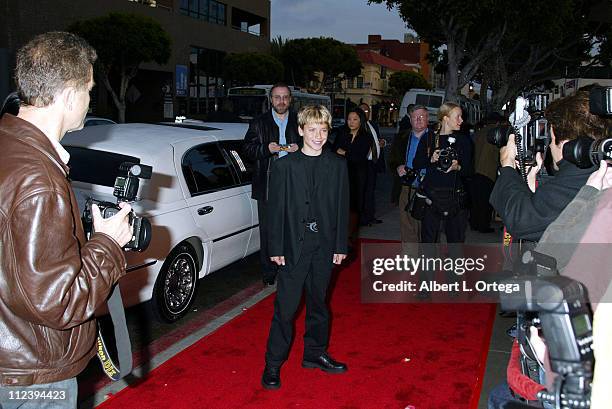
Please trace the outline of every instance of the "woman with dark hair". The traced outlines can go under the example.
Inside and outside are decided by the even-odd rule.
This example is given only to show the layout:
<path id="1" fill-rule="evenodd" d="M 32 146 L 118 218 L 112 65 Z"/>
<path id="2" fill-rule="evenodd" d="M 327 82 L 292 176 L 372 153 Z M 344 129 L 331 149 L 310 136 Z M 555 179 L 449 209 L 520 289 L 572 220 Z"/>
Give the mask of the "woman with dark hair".
<path id="1" fill-rule="evenodd" d="M 368 153 L 370 151 L 373 139 L 369 133 L 365 113 L 361 109 L 356 107 L 350 110 L 347 116 L 346 122 L 344 126 L 340 128 L 335 141 L 334 149 L 336 153 L 346 158 L 348 169 L 350 193 L 349 242 L 352 248 L 358 238 L 359 222 L 360 215 L 363 210 L 366 179 Z"/>

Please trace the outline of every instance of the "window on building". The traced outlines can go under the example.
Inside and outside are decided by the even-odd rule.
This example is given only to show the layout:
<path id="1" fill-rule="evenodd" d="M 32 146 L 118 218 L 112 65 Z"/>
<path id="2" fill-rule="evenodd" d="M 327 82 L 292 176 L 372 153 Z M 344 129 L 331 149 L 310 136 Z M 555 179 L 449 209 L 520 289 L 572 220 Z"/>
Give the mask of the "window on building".
<path id="1" fill-rule="evenodd" d="M 362 76 L 358 76 L 360 77 L 357 77 L 357 83 L 356 88 L 358 88 L 360 89 L 364 87 L 364 78 Z"/>
<path id="2" fill-rule="evenodd" d="M 213 0 L 180 0 L 180 13 L 191 17 L 207 21 L 215 24 L 226 25 L 226 4 Z"/>
<path id="3" fill-rule="evenodd" d="M 189 71 L 189 104 L 188 113 L 209 113 L 215 110 L 215 105 L 219 103 L 219 98 L 225 96 L 225 85 L 222 77 L 223 73 L 223 60 L 226 54 L 222 51 L 197 47 L 191 47 Z"/>
<path id="4" fill-rule="evenodd" d="M 387 77 L 387 67 L 383 66 L 381 66 L 381 74 L 380 72 L 381 79 L 386 79 Z"/>
<path id="5" fill-rule="evenodd" d="M 253 35 L 260 36 L 265 34 L 265 24 L 267 23 L 267 19 L 246 11 L 239 9 L 235 7 L 232 7 L 232 11 L 231 22 L 232 28 L 236 29 Z"/>

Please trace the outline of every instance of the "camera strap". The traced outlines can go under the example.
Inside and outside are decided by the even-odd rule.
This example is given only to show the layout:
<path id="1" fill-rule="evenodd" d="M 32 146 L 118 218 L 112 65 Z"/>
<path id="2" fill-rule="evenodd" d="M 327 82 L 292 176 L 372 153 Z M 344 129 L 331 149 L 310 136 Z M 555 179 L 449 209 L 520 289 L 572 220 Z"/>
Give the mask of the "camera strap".
<path id="1" fill-rule="evenodd" d="M 117 381 L 131 373 L 133 367 L 131 344 L 127 328 L 124 307 L 118 283 L 114 288 L 107 302 L 108 308 L 113 324 L 119 367 L 113 362 L 108 351 L 102 335 L 100 324 L 98 322 L 98 335 L 96 343 L 96 351 L 104 372 L 111 380 Z"/>

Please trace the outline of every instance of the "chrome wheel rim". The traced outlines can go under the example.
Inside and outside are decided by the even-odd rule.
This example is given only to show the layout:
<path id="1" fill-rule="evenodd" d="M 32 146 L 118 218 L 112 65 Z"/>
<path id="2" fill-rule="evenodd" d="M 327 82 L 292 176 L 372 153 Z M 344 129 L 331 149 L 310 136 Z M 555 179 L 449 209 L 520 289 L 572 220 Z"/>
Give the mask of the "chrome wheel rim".
<path id="1" fill-rule="evenodd" d="M 187 307 L 192 296 L 195 284 L 195 264 L 193 259 L 189 253 L 180 253 L 172 262 L 165 277 L 164 288 L 164 297 L 166 305 L 169 311 L 175 314 L 180 313 Z"/>

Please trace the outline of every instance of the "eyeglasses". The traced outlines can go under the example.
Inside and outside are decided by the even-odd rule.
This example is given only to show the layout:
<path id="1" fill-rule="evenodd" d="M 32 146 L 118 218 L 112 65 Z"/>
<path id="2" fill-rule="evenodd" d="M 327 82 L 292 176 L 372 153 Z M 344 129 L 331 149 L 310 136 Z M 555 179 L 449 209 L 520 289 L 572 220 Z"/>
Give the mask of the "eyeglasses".
<path id="1" fill-rule="evenodd" d="M 419 115 L 415 117 L 413 117 L 413 120 L 424 120 L 426 119 L 426 115 Z"/>
<path id="2" fill-rule="evenodd" d="M 285 95 L 281 96 L 277 95 L 273 95 L 272 98 L 274 100 L 287 100 L 287 101 L 291 99 L 291 96 L 289 95 Z"/>

